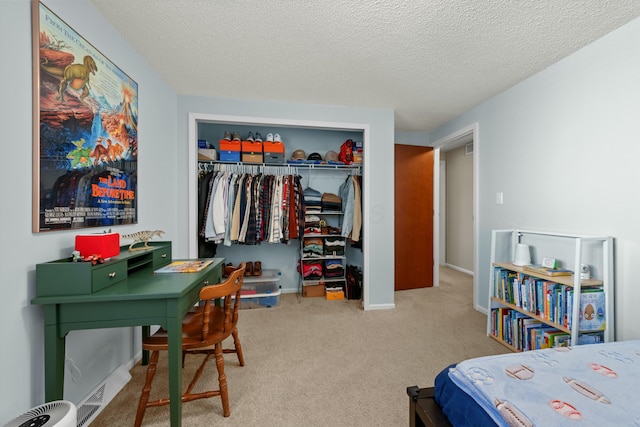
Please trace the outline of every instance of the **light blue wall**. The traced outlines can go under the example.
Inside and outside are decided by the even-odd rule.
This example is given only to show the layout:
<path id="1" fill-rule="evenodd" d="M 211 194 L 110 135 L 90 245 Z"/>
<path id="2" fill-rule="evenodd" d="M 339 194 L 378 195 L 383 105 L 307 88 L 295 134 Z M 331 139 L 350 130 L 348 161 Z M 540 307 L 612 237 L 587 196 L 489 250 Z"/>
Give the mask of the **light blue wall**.
<path id="1" fill-rule="evenodd" d="M 429 133 L 423 132 L 409 132 L 395 131 L 395 143 L 398 144 L 410 145 L 421 146 L 430 146 L 429 141 Z"/>
<path id="2" fill-rule="evenodd" d="M 2 56 L 10 59 L 11 65 L 0 67 L 0 81 L 4 82 L 0 110 L 3 146 L 3 164 L 0 170 L 2 204 L 0 222 L 1 237 L 0 258 L 3 277 L 0 283 L 0 324 L 4 346 L 0 368 L 2 383 L 0 390 L 0 426 L 43 401 L 43 321 L 41 308 L 30 304 L 35 289 L 35 264 L 67 256 L 73 250 L 75 231 L 63 231 L 35 234 L 31 233 L 32 117 L 31 2 L 27 0 L 2 0 L 0 4 L 0 43 Z M 139 223 L 134 226 L 117 227 L 114 231 L 124 233 L 147 229 L 165 229 L 167 239 L 178 239 L 176 144 L 177 135 L 176 94 L 87 1 L 59 0 L 44 3 L 139 84 L 139 109 L 140 154 L 139 161 Z M 67 354 L 82 373 L 73 380 L 66 369 L 65 397 L 74 401 L 81 399 L 94 388 L 119 365 L 132 360 L 139 347 L 131 345 L 139 336 L 131 328 L 107 330 L 71 332 L 67 339 Z"/>
<path id="3" fill-rule="evenodd" d="M 486 308 L 489 285 L 489 258 L 491 230 L 497 228 L 518 228 L 602 235 L 610 235 L 615 238 L 616 316 L 618 339 L 640 339 L 640 290 L 637 266 L 640 259 L 640 228 L 638 217 L 640 202 L 637 185 L 640 181 L 639 105 L 640 95 L 640 20 L 636 20 L 508 90 L 483 103 L 432 133 L 430 139 L 435 141 L 475 122 L 479 122 L 479 138 L 474 142 L 479 161 L 479 216 L 476 220 L 479 230 L 479 302 Z M 504 192 L 504 205 L 495 205 L 495 192 Z"/>
<path id="4" fill-rule="evenodd" d="M 178 96 L 178 159 L 186 159 L 178 163 L 178 188 L 188 188 L 188 119 L 189 113 L 210 114 L 261 118 L 368 124 L 370 131 L 370 149 L 366 151 L 365 167 L 370 169 L 369 180 L 364 182 L 371 190 L 369 199 L 364 200 L 364 209 L 370 216 L 369 244 L 372 249 L 369 254 L 369 302 L 372 306 L 385 307 L 393 304 L 394 279 L 393 242 L 394 215 L 393 204 L 393 154 L 394 126 L 393 111 L 384 109 L 349 108 L 343 107 L 226 99 L 188 96 Z M 179 216 L 180 234 L 188 234 L 188 212 L 184 211 Z M 180 193 L 178 203 L 182 206 L 187 206 L 189 196 L 185 193 Z"/>
<path id="5" fill-rule="evenodd" d="M 375 278 L 371 291 L 371 303 L 377 305 L 393 304 L 393 162 L 393 112 L 389 110 L 361 109 L 263 102 L 240 101 L 178 96 L 87 0 L 48 0 L 44 3 L 137 82 L 139 87 L 139 221 L 138 225 L 118 227 L 114 230 L 122 234 L 144 229 L 163 229 L 167 240 L 173 241 L 175 257 L 188 256 L 187 167 L 187 112 L 214 112 L 228 114 L 366 123 L 370 124 L 372 147 L 367 159 L 375 173 L 370 183 L 373 194 L 369 203 L 371 219 L 371 262 Z M 0 424 L 4 424 L 25 411 L 43 402 L 43 322 L 41 309 L 30 304 L 35 289 L 35 264 L 67 256 L 73 249 L 75 232 L 62 231 L 36 234 L 31 233 L 32 119 L 31 5 L 29 0 L 0 1 L 0 40 L 3 56 L 11 59 L 11 66 L 0 67 L 0 80 L 4 82 L 0 112 L 0 122 L 3 133 L 5 162 L 0 170 L 3 206 L 0 224 L 3 244 L 0 248 L 0 260 L 4 276 L 1 285 L 0 320 L 3 341 L 12 348 L 4 352 L 0 372 L 3 384 L 0 390 Z M 72 378 L 70 369 L 66 369 L 65 398 L 77 403 L 121 364 L 129 363 L 138 352 L 139 331 L 123 329 L 71 332 L 67 338 L 67 354 L 82 375 Z"/>

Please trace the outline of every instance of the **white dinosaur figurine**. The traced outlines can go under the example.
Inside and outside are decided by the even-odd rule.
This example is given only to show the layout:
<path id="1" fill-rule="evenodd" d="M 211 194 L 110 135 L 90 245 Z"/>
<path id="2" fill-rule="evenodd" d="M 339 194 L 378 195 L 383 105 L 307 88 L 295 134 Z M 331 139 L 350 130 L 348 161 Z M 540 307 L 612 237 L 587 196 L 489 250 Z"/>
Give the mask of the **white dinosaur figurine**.
<path id="1" fill-rule="evenodd" d="M 128 250 L 133 251 L 142 250 L 150 248 L 148 241 L 155 236 L 161 237 L 165 232 L 161 230 L 156 230 L 150 231 L 141 231 L 129 234 L 121 235 L 121 239 L 133 240 Z M 139 243 L 144 243 L 144 245 L 140 247 L 134 248 L 133 246 Z"/>

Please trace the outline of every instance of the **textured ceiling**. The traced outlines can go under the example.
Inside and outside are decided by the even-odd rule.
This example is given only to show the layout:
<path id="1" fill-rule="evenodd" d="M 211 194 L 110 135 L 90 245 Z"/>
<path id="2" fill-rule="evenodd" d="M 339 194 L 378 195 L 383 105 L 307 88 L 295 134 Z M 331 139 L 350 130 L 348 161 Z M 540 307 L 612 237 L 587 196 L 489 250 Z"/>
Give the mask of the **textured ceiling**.
<path id="1" fill-rule="evenodd" d="M 89 0 L 125 37 L 178 94 L 349 106 L 389 108 L 395 110 L 395 128 L 400 131 L 430 131 L 487 99 L 545 68 L 640 15 L 639 0 L 420 0 L 135 0 Z"/>

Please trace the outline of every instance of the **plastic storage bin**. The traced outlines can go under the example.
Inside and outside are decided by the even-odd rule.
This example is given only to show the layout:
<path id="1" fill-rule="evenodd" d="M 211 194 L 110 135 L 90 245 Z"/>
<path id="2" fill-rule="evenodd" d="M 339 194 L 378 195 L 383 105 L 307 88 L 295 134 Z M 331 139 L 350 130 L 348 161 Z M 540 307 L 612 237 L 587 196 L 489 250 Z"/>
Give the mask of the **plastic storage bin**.
<path id="1" fill-rule="evenodd" d="M 280 270 L 274 270 L 264 269 L 261 276 L 245 276 L 244 279 L 240 304 L 240 309 L 245 309 L 265 307 L 268 308 L 278 306 L 281 293 L 279 282 L 281 275 Z"/>

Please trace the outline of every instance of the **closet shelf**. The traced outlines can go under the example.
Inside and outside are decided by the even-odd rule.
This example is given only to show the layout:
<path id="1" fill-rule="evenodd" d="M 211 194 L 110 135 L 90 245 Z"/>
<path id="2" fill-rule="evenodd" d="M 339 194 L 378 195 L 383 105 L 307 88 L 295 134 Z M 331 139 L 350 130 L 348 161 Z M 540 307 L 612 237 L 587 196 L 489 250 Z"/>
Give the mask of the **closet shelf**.
<path id="1" fill-rule="evenodd" d="M 238 162 L 211 161 L 206 160 L 204 161 L 198 161 L 199 165 L 206 165 L 208 164 L 215 165 L 246 166 L 275 168 L 302 169 L 327 170 L 331 171 L 336 170 L 342 170 L 355 171 L 359 172 L 363 164 L 340 165 L 336 164 L 318 164 L 296 163 L 260 163 Z"/>

